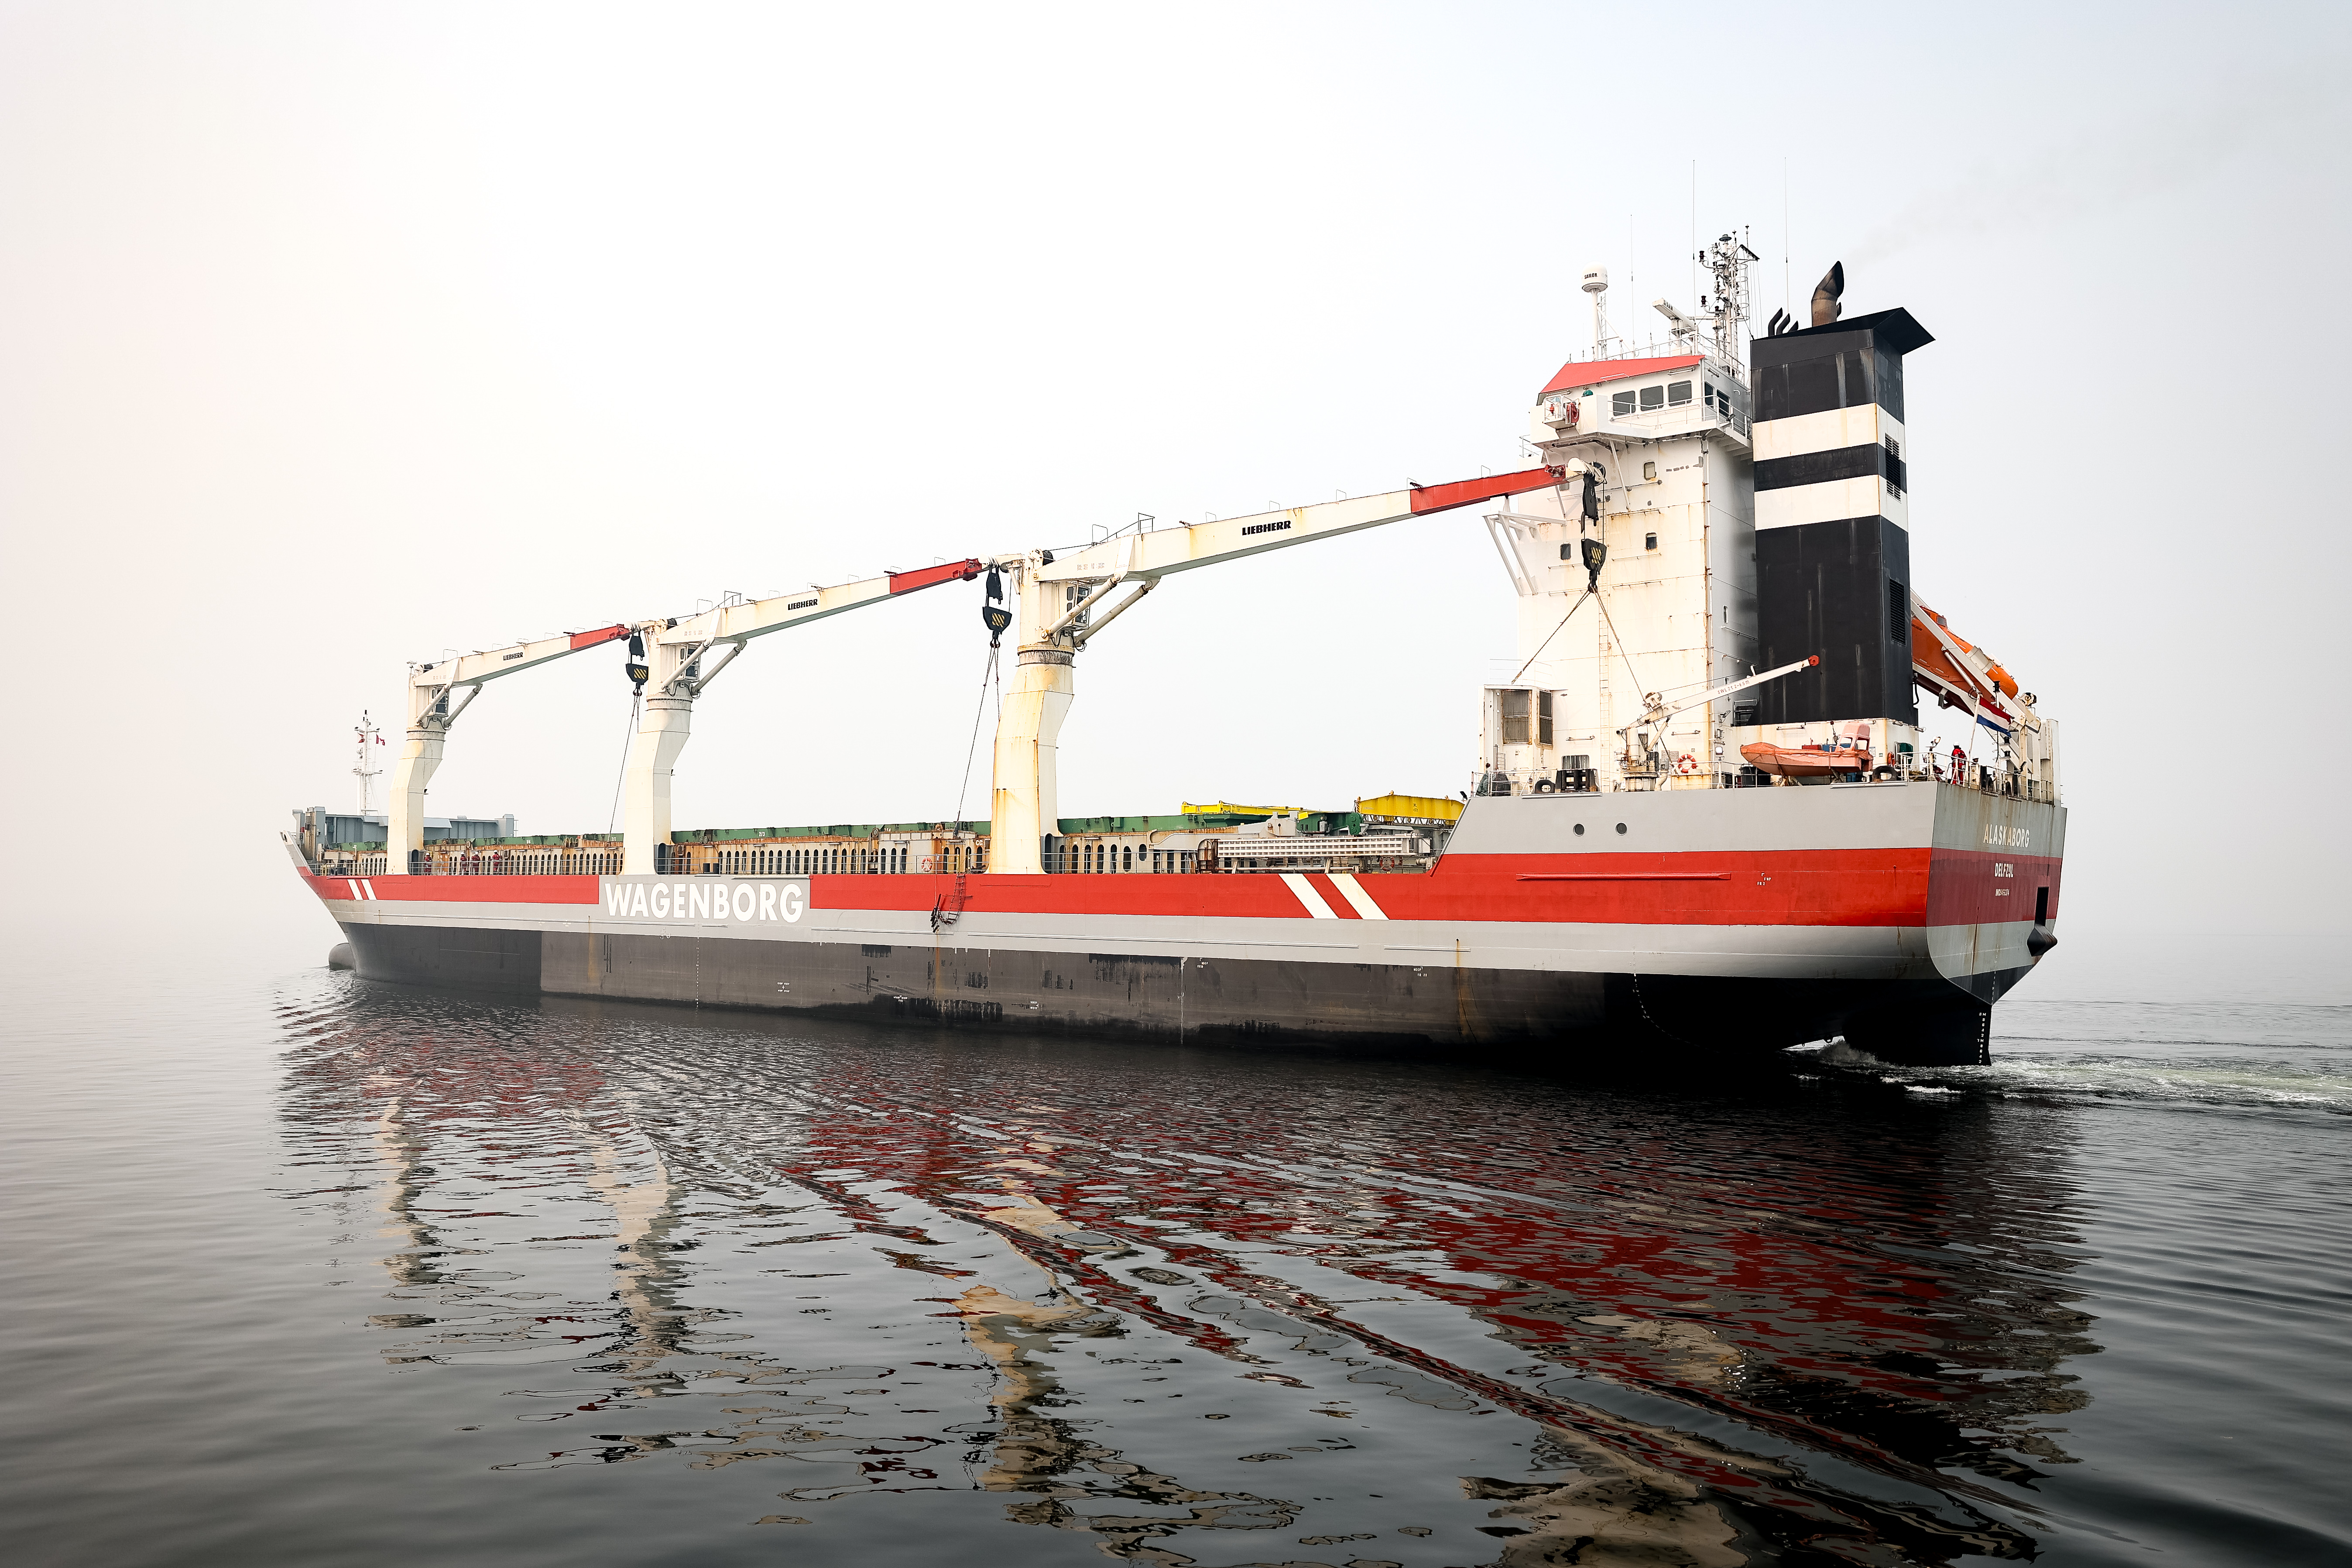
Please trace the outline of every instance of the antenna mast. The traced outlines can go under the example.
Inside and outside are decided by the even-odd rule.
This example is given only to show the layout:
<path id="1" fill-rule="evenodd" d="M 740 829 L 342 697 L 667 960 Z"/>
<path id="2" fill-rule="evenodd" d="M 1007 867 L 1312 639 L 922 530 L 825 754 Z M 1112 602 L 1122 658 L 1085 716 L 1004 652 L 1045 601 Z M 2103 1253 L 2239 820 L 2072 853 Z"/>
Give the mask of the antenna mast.
<path id="1" fill-rule="evenodd" d="M 355 765 L 352 771 L 358 780 L 359 814 L 363 817 L 371 811 L 372 783 L 383 770 L 371 765 L 374 756 L 371 747 L 383 744 L 380 728 L 373 723 L 367 711 L 363 710 L 361 723 L 355 727 L 356 748 Z"/>
<path id="2" fill-rule="evenodd" d="M 1750 319 L 1749 265 L 1759 259 L 1743 240 L 1727 233 L 1710 245 L 1704 258 L 1713 279 L 1713 318 L 1716 354 L 1732 364 L 1742 363 L 1744 343 L 1740 325 Z"/>
<path id="3" fill-rule="evenodd" d="M 1596 264 L 1585 268 L 1580 287 L 1591 298 L 1592 303 L 1593 358 L 1607 358 L 1610 337 L 1605 299 L 1609 285 L 1609 274 L 1606 266 Z"/>

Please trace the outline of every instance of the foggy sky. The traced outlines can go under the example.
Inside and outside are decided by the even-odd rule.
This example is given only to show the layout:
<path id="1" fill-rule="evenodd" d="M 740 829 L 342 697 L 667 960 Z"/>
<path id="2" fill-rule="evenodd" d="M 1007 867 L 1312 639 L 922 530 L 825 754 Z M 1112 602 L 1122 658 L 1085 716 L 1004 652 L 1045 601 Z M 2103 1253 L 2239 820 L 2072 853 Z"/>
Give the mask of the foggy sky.
<path id="1" fill-rule="evenodd" d="M 277 837 L 293 806 L 351 803 L 351 725 L 369 707 L 397 742 L 404 661 L 963 555 L 1086 542 L 1091 526 L 1234 513 L 1513 468 L 1533 394 L 1589 338 L 1580 268 L 1610 265 L 1620 321 L 1662 293 L 1693 309 L 1692 236 L 1750 235 L 1759 321 L 1843 258 L 1849 313 L 1907 306 L 1938 339 L 1908 364 L 1914 586 L 2031 688 L 2063 729 L 2069 933 L 2347 931 L 2341 588 L 2347 12 L 2315 5 L 1656 10 L 1568 5 L 1101 7 L 226 5 L 0 5 L 0 494 L 19 709 L 5 795 L 18 927 L 117 921 L 123 910 L 70 889 L 135 869 L 143 897 L 314 961 L 333 930 L 292 880 Z M 1175 578 L 1087 651 L 1062 745 L 1064 813 L 1169 812 L 1189 797 L 1326 805 L 1387 790 L 1454 794 L 1475 763 L 1477 689 L 1511 653 L 1510 590 L 1472 509 Z M 940 817 L 953 807 L 986 647 L 973 588 L 956 585 L 759 642 L 699 703 L 675 789 L 680 827 Z M 525 833 L 605 826 L 629 718 L 618 656 L 604 650 L 489 687 L 454 731 L 431 810 L 516 814 Z M 986 731 L 966 813 L 986 815 Z"/>

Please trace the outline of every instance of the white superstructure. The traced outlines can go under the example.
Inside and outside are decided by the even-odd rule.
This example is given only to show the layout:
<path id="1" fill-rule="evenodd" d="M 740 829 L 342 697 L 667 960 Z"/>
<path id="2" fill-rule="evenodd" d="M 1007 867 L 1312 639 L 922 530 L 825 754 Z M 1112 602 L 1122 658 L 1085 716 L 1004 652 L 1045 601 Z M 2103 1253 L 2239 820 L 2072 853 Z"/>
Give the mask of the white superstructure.
<path id="1" fill-rule="evenodd" d="M 1668 342 L 1622 354 L 1602 335 L 1593 358 L 1569 363 L 1541 391 L 1527 438 L 1547 466 L 1568 476 L 1565 491 L 1525 498 L 1526 510 L 1492 513 L 1486 519 L 1518 598 L 1517 667 L 1482 691 L 1478 776 L 1483 792 L 1520 794 L 1563 787 L 1708 786 L 1739 764 L 1724 751 L 1733 704 L 1699 702 L 1630 741 L 1622 732 L 1654 706 L 1677 707 L 1693 695 L 1755 674 L 1754 491 L 1746 375 L 1737 357 L 1745 285 L 1724 290 L 1716 331 L 1659 301 L 1673 331 Z M 1606 331 L 1598 299 L 1606 274 L 1588 268 L 1584 289 L 1595 294 L 1596 335 Z M 1596 593 L 1584 549 L 1588 540 L 1605 547 Z M 1738 273 L 1746 251 L 1728 237 L 1716 244 Z"/>

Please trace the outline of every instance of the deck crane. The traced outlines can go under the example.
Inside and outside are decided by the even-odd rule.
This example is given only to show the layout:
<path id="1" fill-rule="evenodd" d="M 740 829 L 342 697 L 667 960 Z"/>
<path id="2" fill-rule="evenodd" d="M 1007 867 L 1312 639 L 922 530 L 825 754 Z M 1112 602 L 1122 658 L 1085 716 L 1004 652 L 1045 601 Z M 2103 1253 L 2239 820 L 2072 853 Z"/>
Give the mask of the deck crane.
<path id="1" fill-rule="evenodd" d="M 645 624 L 641 628 L 649 655 L 643 714 L 625 767 L 623 874 L 649 874 L 657 871 L 657 847 L 667 842 L 671 828 L 671 783 L 676 761 L 689 736 L 693 701 L 753 638 L 828 617 L 950 581 L 971 581 L 985 568 L 981 560 L 968 560 L 765 598 L 725 603 L 693 616 Z"/>
<path id="2" fill-rule="evenodd" d="M 405 873 L 424 842 L 425 789 L 443 760 L 447 731 L 489 680 L 506 677 L 630 636 L 631 627 L 617 624 L 584 631 L 563 634 L 426 664 L 411 664 L 408 680 L 408 721 L 402 751 L 394 763 L 387 812 L 387 866 Z"/>
<path id="3" fill-rule="evenodd" d="M 1062 554 L 1042 550 L 998 558 L 988 563 L 1011 578 L 1018 649 L 1015 672 L 1006 689 L 996 731 L 988 870 L 992 873 L 1042 872 L 1044 836 L 1058 823 L 1057 736 L 1074 698 L 1074 659 L 1092 638 L 1172 574 L 1503 497 L 1547 489 L 1565 482 L 1553 469 L 1542 468 L 1429 486 L 1157 531 L 1126 533 Z M 1119 586 L 1131 584 L 1135 591 L 1097 616 L 1095 608 Z"/>
<path id="4" fill-rule="evenodd" d="M 1729 694 L 1747 689 L 1820 664 L 1820 657 L 1816 655 L 1738 679 L 1705 688 L 1696 694 L 1667 704 L 1660 693 L 1648 693 L 1644 699 L 1644 710 L 1639 718 L 1618 731 L 1626 755 L 1630 757 L 1636 731 L 1648 727 L 1652 731 L 1650 747 L 1654 749 L 1664 723 L 1678 714 L 1706 705 Z"/>
<path id="5" fill-rule="evenodd" d="M 629 637 L 649 656 L 646 664 L 631 666 L 632 677 L 651 687 L 625 767 L 627 811 L 624 832 L 624 871 L 654 872 L 656 847 L 670 832 L 669 783 L 677 757 L 688 739 L 694 699 L 750 639 L 950 581 L 972 579 L 983 567 L 978 560 L 964 561 L 752 601 L 734 598 L 693 616 L 614 625 L 411 667 L 409 728 L 394 772 L 387 827 L 388 864 L 404 871 L 424 843 L 425 792 L 444 757 L 447 731 L 487 682 Z M 703 662 L 717 648 L 716 663 Z"/>

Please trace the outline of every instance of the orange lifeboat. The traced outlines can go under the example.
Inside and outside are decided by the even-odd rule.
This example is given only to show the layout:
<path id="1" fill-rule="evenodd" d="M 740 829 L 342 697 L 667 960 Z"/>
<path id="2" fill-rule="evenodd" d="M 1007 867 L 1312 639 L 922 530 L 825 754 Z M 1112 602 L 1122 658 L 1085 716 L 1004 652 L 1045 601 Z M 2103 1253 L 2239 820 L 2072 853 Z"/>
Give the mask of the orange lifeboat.
<path id="1" fill-rule="evenodd" d="M 1945 617 L 1921 603 L 1913 619 L 1911 641 L 1915 668 L 1932 677 L 1935 684 L 1948 689 L 1947 706 L 1954 700 L 1965 701 L 1967 692 L 1996 689 L 2006 697 L 2016 698 L 2020 689 L 2015 679 L 1976 647 L 1951 630 Z M 1986 658 L 1989 666 L 1981 677 L 1962 668 L 1949 655 L 1933 631 L 1927 628 L 1922 617 L 1938 626 L 1958 648 Z"/>
<path id="2" fill-rule="evenodd" d="M 1785 747 L 1760 742 L 1741 746 L 1741 756 L 1749 765 L 1769 775 L 1796 779 L 1822 779 L 1856 773 L 1869 773 L 1874 763 L 1869 751 L 1857 749 L 1825 750 L 1819 746 Z"/>

